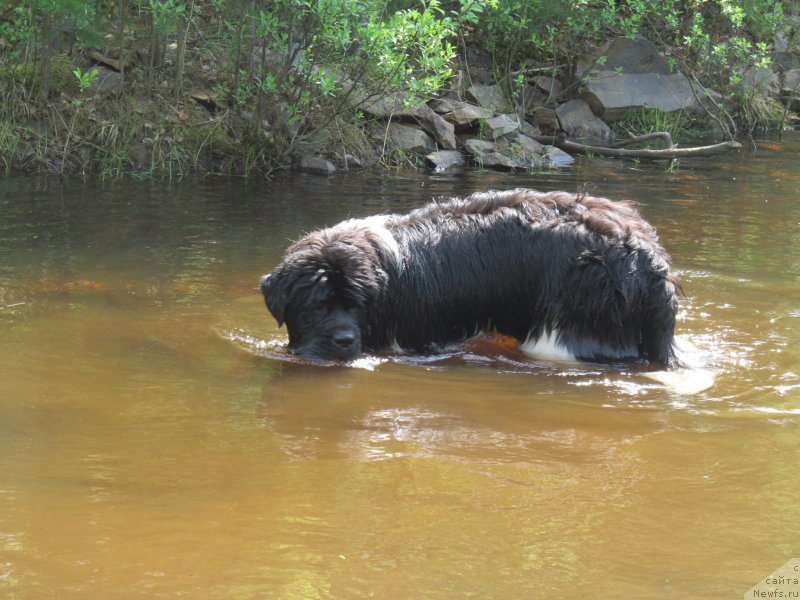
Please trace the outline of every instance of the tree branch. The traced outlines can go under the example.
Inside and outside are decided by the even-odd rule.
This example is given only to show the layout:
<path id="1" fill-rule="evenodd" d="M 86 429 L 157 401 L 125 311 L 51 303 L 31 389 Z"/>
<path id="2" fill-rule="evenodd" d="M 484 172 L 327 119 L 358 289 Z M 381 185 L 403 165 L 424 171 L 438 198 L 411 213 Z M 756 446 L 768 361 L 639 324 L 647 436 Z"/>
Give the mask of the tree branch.
<path id="1" fill-rule="evenodd" d="M 614 147 L 595 146 L 582 144 L 562 138 L 543 137 L 534 138 L 541 143 L 553 145 L 567 152 L 579 154 L 593 154 L 610 157 L 647 159 L 652 160 L 666 160 L 679 158 L 716 155 L 732 150 L 741 148 L 741 144 L 736 141 L 727 141 L 712 145 L 682 148 L 674 147 L 663 149 L 629 149 Z M 655 134 L 649 134 L 650 137 L 655 137 Z"/>

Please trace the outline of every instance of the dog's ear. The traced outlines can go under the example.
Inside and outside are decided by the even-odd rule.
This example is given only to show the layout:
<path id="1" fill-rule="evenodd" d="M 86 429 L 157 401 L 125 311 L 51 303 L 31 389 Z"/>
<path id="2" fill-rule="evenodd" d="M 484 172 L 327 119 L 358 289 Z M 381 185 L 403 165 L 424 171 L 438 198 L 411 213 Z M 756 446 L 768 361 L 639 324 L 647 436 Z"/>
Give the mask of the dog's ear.
<path id="1" fill-rule="evenodd" d="M 283 325 L 285 320 L 285 311 L 288 300 L 288 287 L 285 277 L 281 277 L 278 272 L 273 272 L 262 277 L 260 281 L 260 288 L 264 298 L 267 307 L 278 323 L 279 327 Z"/>

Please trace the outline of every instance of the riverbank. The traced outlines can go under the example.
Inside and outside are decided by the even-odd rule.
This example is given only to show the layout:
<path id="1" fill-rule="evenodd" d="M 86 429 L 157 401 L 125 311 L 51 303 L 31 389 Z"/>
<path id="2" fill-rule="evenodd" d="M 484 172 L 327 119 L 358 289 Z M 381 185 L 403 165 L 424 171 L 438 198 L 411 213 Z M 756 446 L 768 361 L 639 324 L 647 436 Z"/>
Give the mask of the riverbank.
<path id="1" fill-rule="evenodd" d="M 648 25 L 627 26 L 622 13 L 584 14 L 581 22 L 569 11 L 549 16 L 551 22 L 573 18 L 574 40 L 552 35 L 537 46 L 528 39 L 538 31 L 510 4 L 460 3 L 458 10 L 434 3 L 393 13 L 312 8 L 302 9 L 290 2 L 275 2 L 269 11 L 243 3 L 195 2 L 180 4 L 169 2 L 122 2 L 103 20 L 100 3 L 86 3 L 81 14 L 67 2 L 57 3 L 60 13 L 37 12 L 25 3 L 11 3 L 0 42 L 0 166 L 7 172 L 94 173 L 104 177 L 179 177 L 190 174 L 265 175 L 288 168 L 325 174 L 354 169 L 479 167 L 530 171 L 570 164 L 575 141 L 596 151 L 627 135 L 667 132 L 685 147 L 695 137 L 732 140 L 759 128 L 780 129 L 798 123 L 800 62 L 789 15 L 781 14 L 758 47 L 751 33 L 740 38 L 759 50 L 760 61 L 731 61 L 723 79 L 708 59 L 704 66 L 688 35 L 684 47 L 665 43 L 654 24 L 659 13 L 647 12 Z M 592 33 L 586 24 L 602 16 L 609 25 Z M 722 33 L 724 29 L 708 14 L 708 31 Z M 502 37 L 491 24 L 507 27 Z"/>

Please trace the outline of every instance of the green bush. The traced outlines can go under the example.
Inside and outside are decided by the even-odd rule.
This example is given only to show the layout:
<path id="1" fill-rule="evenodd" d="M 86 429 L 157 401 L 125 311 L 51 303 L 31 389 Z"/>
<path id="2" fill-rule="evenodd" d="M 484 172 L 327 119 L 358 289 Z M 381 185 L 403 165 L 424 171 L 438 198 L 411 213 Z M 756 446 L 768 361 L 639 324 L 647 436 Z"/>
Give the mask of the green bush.
<path id="1" fill-rule="evenodd" d="M 751 91 L 742 87 L 742 74 L 753 68 L 768 65 L 771 40 L 784 22 L 786 6 L 773 0 L 625 0 L 608 2 L 588 0 L 461 0 L 453 9 L 463 25 L 469 26 L 472 38 L 488 51 L 494 59 L 496 77 L 510 87 L 514 81 L 512 75 L 522 71 L 527 61 L 548 64 L 559 74 L 574 76 L 574 60 L 588 44 L 596 44 L 611 37 L 641 34 L 670 47 L 675 66 L 705 85 L 719 91 L 730 102 L 733 114 L 751 114 L 747 106 L 754 98 Z"/>
<path id="2" fill-rule="evenodd" d="M 416 8 L 406 8 L 386 13 L 386 3 L 376 0 L 325 0 L 314 2 L 303 0 L 274 0 L 268 8 L 253 8 L 238 19 L 226 21 L 235 68 L 232 85 L 228 89 L 230 105 L 243 107 L 254 101 L 257 122 L 267 119 L 277 127 L 278 134 L 275 139 L 283 151 L 306 132 L 324 126 L 336 116 L 355 111 L 370 98 L 399 91 L 407 92 L 412 97 L 426 97 L 440 89 L 451 76 L 450 65 L 455 50 L 449 41 L 455 36 L 455 22 L 442 11 L 435 0 Z"/>

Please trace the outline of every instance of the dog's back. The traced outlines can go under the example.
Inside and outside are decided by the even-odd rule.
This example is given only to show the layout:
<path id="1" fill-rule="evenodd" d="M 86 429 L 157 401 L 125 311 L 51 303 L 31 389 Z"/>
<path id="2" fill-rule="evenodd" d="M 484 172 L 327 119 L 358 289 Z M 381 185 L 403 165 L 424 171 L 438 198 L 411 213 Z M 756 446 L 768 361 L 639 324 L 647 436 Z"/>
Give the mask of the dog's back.
<path id="1" fill-rule="evenodd" d="M 550 352 L 554 344 L 565 351 L 564 356 L 592 360 L 621 360 L 642 357 L 666 366 L 675 360 L 672 343 L 679 285 L 670 270 L 670 257 L 660 244 L 655 229 L 642 218 L 631 203 L 563 192 L 542 193 L 525 189 L 474 194 L 468 198 L 432 203 L 396 220 L 389 228 L 403 246 L 407 261 L 414 267 L 402 272 L 396 292 L 400 296 L 397 337 L 398 345 L 420 349 L 432 343 L 464 338 L 481 331 L 497 331 L 516 337 L 535 355 L 543 346 Z"/>

